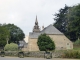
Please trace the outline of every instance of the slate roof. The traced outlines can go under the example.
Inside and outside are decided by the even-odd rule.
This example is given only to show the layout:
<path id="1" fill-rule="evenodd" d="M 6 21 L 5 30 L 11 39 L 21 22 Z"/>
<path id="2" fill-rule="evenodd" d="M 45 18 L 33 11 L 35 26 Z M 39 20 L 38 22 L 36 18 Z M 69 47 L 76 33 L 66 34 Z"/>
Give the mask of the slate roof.
<path id="1" fill-rule="evenodd" d="M 56 28 L 52 25 L 50 25 L 48 26 L 41 31 L 41 33 L 52 34 L 64 34 L 62 33 Z"/>
<path id="2" fill-rule="evenodd" d="M 19 41 L 19 48 L 20 46 L 27 47 L 27 43 L 23 40 L 21 41 Z"/>
<path id="3" fill-rule="evenodd" d="M 34 32 L 30 32 L 29 34 L 29 38 L 38 38 L 38 36 L 42 33 L 36 32 L 38 33 Z"/>
<path id="4" fill-rule="evenodd" d="M 56 28 L 52 25 L 50 25 L 46 27 L 40 32 L 35 33 L 37 32 L 30 32 L 29 35 L 30 38 L 38 38 L 39 35 L 44 33 L 49 34 L 64 34 L 62 33 Z"/>

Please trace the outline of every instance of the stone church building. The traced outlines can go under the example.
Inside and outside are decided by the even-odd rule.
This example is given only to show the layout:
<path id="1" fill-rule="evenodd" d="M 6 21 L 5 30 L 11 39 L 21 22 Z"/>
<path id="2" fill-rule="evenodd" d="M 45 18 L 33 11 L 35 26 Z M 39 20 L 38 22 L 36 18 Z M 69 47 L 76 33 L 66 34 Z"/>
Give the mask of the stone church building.
<path id="1" fill-rule="evenodd" d="M 52 25 L 51 24 L 48 26 L 44 28 L 44 26 L 42 27 L 43 29 L 41 32 L 38 24 L 37 15 L 36 18 L 35 24 L 33 28 L 33 32 L 31 32 L 29 33 L 28 46 L 28 51 L 39 51 L 38 44 L 37 46 L 38 37 L 39 35 L 45 33 L 49 36 L 50 36 L 50 38 L 54 41 L 55 45 L 56 49 L 55 47 L 55 50 L 62 50 L 73 49 L 73 44 L 65 35 Z"/>

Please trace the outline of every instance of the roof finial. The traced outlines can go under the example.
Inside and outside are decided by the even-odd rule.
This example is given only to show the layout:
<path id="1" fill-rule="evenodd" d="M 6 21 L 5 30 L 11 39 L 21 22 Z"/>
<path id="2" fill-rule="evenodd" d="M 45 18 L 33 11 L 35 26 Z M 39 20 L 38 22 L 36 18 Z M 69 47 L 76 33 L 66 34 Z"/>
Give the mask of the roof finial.
<path id="1" fill-rule="evenodd" d="M 44 25 L 43 23 L 42 30 L 44 29 Z"/>
<path id="2" fill-rule="evenodd" d="M 35 24 L 38 24 L 37 17 L 37 16 L 36 14 L 36 19 Z"/>
<path id="3" fill-rule="evenodd" d="M 37 14 L 36 16 L 36 21 L 37 19 Z"/>

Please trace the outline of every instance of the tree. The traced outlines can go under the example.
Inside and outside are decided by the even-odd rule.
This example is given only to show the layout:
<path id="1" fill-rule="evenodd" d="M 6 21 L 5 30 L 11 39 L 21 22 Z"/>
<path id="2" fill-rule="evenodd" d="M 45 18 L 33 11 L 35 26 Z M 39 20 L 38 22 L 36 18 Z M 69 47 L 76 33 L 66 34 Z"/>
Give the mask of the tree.
<path id="1" fill-rule="evenodd" d="M 10 36 L 10 32 L 9 34 L 8 28 L 7 30 L 4 26 L 0 25 L 0 47 L 4 47 L 7 43 L 7 38 L 11 37 Z"/>
<path id="2" fill-rule="evenodd" d="M 60 9 L 58 14 L 57 12 L 55 15 L 54 21 L 55 20 L 54 26 L 59 30 L 65 34 L 67 30 L 67 28 L 66 28 L 68 24 L 68 20 L 66 16 L 67 12 L 68 14 L 68 9 L 71 8 L 65 5 L 65 7 Z"/>
<path id="3" fill-rule="evenodd" d="M 69 13 L 66 15 L 70 15 L 68 16 L 69 20 L 68 29 L 70 36 L 70 38 L 74 40 L 75 41 L 76 39 L 77 41 L 79 37 L 80 39 L 80 4 L 79 4 L 75 6 L 73 6 L 70 10 L 69 8 Z"/>
<path id="4" fill-rule="evenodd" d="M 19 43 L 19 41 L 24 40 L 22 39 L 26 36 L 25 35 L 21 29 L 15 25 L 13 24 L 4 24 L 3 26 L 9 30 L 10 34 L 10 36 L 9 43 L 13 42 L 14 43 Z"/>
<path id="5" fill-rule="evenodd" d="M 71 41 L 75 41 L 79 39 L 77 38 L 80 38 L 80 4 L 77 5 L 72 7 L 68 7 L 66 6 L 62 9 L 61 9 L 58 11 L 60 12 L 55 15 L 56 17 L 54 19 L 55 21 L 54 26 L 66 35 Z"/>
<path id="6" fill-rule="evenodd" d="M 39 47 L 40 51 L 50 51 L 55 49 L 55 46 L 54 41 L 52 41 L 50 37 L 45 34 L 41 34 L 38 38 L 38 42 L 37 43 Z"/>

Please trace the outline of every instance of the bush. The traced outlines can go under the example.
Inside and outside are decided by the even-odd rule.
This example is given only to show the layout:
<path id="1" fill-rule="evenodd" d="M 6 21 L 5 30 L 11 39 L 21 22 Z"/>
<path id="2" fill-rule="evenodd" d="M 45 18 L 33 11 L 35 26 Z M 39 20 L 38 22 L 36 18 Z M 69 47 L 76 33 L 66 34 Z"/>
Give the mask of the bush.
<path id="1" fill-rule="evenodd" d="M 72 51 L 66 51 L 64 54 L 64 58 L 80 58 L 80 52 L 75 50 L 70 50 Z"/>
<path id="2" fill-rule="evenodd" d="M 39 47 L 40 51 L 50 51 L 55 49 L 55 45 L 53 40 L 52 42 L 52 39 L 50 37 L 45 34 L 41 34 L 38 38 L 38 42 L 37 43 Z"/>
<path id="3" fill-rule="evenodd" d="M 4 48 L 5 51 L 17 51 L 18 49 L 18 45 L 14 43 L 9 43 L 11 44 L 6 44 Z"/>
<path id="4" fill-rule="evenodd" d="M 8 51 L 9 49 L 9 44 L 6 44 L 4 48 L 5 51 Z"/>
<path id="5" fill-rule="evenodd" d="M 80 45 L 80 39 L 78 40 L 76 40 L 74 44 L 76 45 Z"/>

